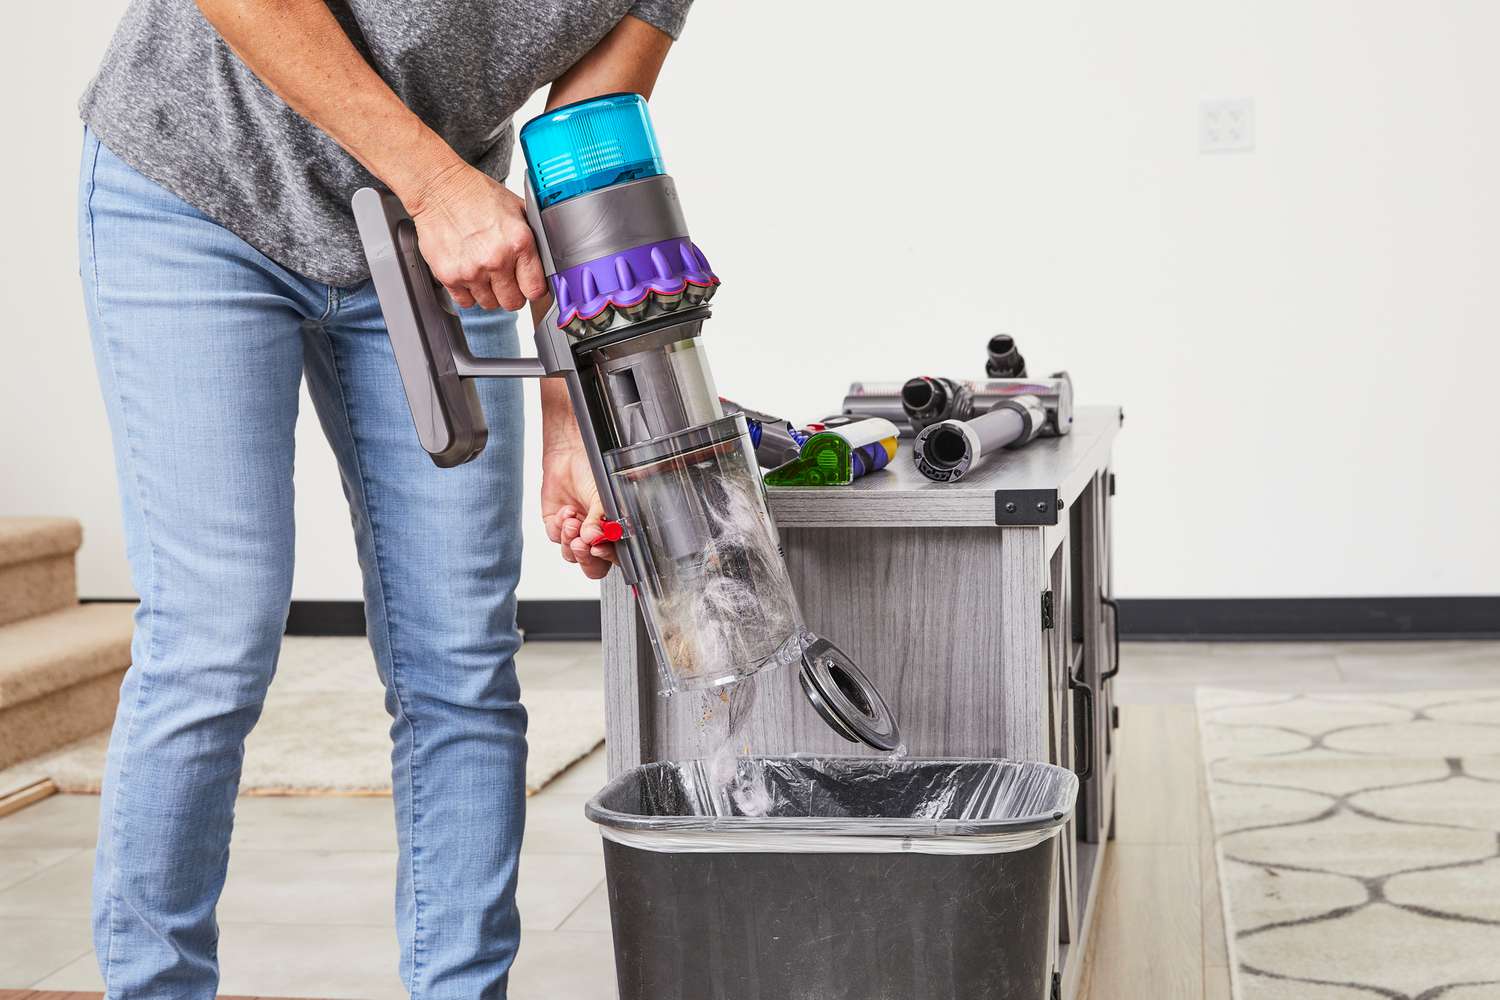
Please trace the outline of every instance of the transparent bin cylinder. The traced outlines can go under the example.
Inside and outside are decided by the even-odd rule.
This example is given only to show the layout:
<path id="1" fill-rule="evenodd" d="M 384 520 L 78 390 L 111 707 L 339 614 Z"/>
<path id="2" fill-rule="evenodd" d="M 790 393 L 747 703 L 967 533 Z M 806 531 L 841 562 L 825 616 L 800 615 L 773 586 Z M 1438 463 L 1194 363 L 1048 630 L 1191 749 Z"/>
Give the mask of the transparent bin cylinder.
<path id="1" fill-rule="evenodd" d="M 667 693 L 733 683 L 763 668 L 797 662 L 807 641 L 800 610 L 785 567 L 776 530 L 768 512 L 763 484 L 743 415 L 737 414 L 639 445 L 613 450 L 604 456 L 626 531 L 625 540 L 640 577 L 639 596 Z"/>

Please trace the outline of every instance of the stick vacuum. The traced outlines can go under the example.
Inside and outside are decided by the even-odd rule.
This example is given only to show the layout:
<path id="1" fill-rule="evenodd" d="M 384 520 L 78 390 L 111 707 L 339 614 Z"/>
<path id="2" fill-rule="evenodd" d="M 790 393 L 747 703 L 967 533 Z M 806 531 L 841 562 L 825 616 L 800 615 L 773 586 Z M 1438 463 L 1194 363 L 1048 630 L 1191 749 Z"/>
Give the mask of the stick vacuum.
<path id="1" fill-rule="evenodd" d="M 484 377 L 557 377 L 565 380 L 607 520 L 617 527 L 619 567 L 637 598 L 666 692 L 719 688 L 774 666 L 798 663 L 800 686 L 823 719 L 845 738 L 889 751 L 899 744 L 899 730 L 885 700 L 842 649 L 806 629 L 785 567 L 743 414 L 724 414 L 699 336 L 720 280 L 689 235 L 675 184 L 666 172 L 644 99 L 636 94 L 616 94 L 570 104 L 531 120 L 519 132 L 527 169 L 527 215 L 555 300 L 535 329 L 537 358 L 476 358 L 469 350 L 456 309 L 419 254 L 414 223 L 394 195 L 371 187 L 356 192 L 352 206 L 420 441 L 440 468 L 471 461 L 484 448 L 488 431 L 472 379 Z"/>

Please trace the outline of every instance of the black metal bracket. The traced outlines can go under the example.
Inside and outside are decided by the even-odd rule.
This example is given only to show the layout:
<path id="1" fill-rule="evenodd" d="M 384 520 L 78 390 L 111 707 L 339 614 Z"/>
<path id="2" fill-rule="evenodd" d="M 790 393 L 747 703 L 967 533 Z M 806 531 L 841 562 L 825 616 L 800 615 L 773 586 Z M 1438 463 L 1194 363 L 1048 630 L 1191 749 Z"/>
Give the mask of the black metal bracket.
<path id="1" fill-rule="evenodd" d="M 1058 524 L 1059 516 L 1065 505 L 1056 489 L 1038 489 L 1034 490 L 995 490 L 995 523 L 1000 526 L 1050 526 Z"/>

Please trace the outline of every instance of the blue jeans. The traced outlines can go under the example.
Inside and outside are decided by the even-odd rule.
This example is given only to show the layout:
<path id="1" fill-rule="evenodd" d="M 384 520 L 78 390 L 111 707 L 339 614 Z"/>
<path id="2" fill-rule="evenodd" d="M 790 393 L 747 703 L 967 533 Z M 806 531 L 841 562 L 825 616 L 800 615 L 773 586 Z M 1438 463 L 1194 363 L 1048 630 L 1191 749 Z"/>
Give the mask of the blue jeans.
<path id="1" fill-rule="evenodd" d="M 502 998 L 520 937 L 514 887 L 524 820 L 525 715 L 512 659 L 519 644 L 514 597 L 521 555 L 522 405 L 519 384 L 487 379 L 477 387 L 494 431 L 482 456 L 459 469 L 438 470 L 419 446 L 373 288 L 331 288 L 290 272 L 128 166 L 86 132 L 78 207 L 81 272 L 97 367 L 112 432 L 133 583 L 142 600 L 105 770 L 93 900 L 95 947 L 110 1000 L 212 1000 L 217 987 L 215 906 L 223 885 L 244 745 L 272 680 L 290 601 L 293 564 L 293 433 L 303 377 L 341 470 L 363 573 L 368 630 L 391 718 L 393 788 L 399 852 L 396 907 L 401 974 L 413 998 Z M 516 355 L 514 315 L 468 311 L 463 318 L 477 354 Z"/>

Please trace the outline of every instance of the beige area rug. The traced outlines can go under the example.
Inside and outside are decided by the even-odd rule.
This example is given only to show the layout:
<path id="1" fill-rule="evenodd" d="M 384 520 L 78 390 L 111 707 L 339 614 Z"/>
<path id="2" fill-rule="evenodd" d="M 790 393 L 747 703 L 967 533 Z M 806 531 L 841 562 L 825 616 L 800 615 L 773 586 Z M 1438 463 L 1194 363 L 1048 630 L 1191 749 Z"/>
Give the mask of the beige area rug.
<path id="1" fill-rule="evenodd" d="M 1207 766 L 1236 1000 L 1493 1000 L 1500 997 L 1500 690 L 1355 694 L 1283 695 L 1201 689 L 1198 694 L 1199 720 Z"/>
<path id="2" fill-rule="evenodd" d="M 262 716 L 247 742 L 241 792 L 249 795 L 390 794 L 390 719 L 384 710 L 383 693 L 369 648 L 363 639 L 287 638 Z M 602 684 L 580 689 L 528 688 L 523 670 L 523 701 L 529 713 L 526 784 L 529 795 L 603 743 L 605 729 Z M 98 793 L 108 734 L 102 733 L 0 772 L 0 792 L 50 777 L 62 792 Z"/>

